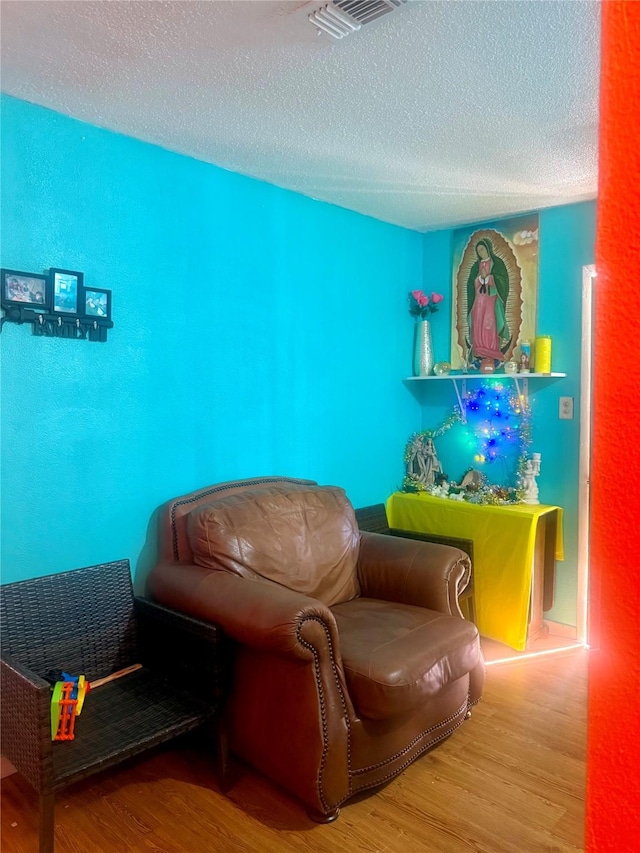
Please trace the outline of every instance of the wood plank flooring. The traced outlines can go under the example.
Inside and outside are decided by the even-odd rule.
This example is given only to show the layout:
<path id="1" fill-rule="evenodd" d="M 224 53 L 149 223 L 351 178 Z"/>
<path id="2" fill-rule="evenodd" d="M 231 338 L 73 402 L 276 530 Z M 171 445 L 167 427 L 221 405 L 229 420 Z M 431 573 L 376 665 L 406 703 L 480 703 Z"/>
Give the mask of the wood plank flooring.
<path id="1" fill-rule="evenodd" d="M 570 853 L 582 850 L 585 766 L 587 650 L 579 649 L 562 654 L 495 665 L 488 669 L 485 696 L 469 721 L 452 737 L 384 787 L 344 806 L 337 822 L 322 827 L 311 822 L 297 802 L 245 766 L 235 765 L 236 783 L 227 796 L 220 793 L 211 759 L 195 743 L 180 743 L 79 784 L 58 796 L 56 810 L 56 853 L 289 853 L 293 851 L 332 853 Z M 17 773 L 2 782 L 1 853 L 30 853 L 37 850 L 37 798 Z"/>

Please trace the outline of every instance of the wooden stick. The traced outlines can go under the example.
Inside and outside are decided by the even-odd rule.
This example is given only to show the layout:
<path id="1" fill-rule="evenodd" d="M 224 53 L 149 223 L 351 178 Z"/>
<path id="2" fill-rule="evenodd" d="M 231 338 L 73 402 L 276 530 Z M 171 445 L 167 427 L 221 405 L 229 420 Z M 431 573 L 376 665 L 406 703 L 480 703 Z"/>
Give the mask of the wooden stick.
<path id="1" fill-rule="evenodd" d="M 90 687 L 92 690 L 105 684 L 113 681 L 119 678 L 134 672 L 142 668 L 142 664 L 138 663 L 122 669 L 113 673 L 108 676 L 95 680 L 90 683 Z"/>

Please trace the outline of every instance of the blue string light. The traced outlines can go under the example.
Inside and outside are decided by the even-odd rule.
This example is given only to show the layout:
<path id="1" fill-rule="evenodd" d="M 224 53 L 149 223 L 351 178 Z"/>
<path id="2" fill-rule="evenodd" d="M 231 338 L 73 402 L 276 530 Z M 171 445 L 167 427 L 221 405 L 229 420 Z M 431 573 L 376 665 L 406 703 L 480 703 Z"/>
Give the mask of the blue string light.
<path id="1" fill-rule="evenodd" d="M 462 401 L 465 417 L 461 417 L 460 411 L 457 406 L 438 428 L 412 434 L 405 451 L 405 463 L 410 459 L 412 445 L 417 441 L 437 438 L 443 435 L 457 424 L 464 424 L 463 442 L 468 449 L 476 466 L 494 465 L 501 461 L 507 466 L 508 459 L 517 456 L 516 471 L 516 483 L 502 486 L 490 486 L 483 473 L 484 484 L 473 497 L 464 498 L 482 503 L 516 503 L 519 499 L 517 492 L 520 476 L 524 468 L 531 443 L 531 413 L 527 402 L 513 390 L 494 380 L 482 384 L 475 389 L 467 392 Z M 423 487 L 407 472 L 403 485 L 404 490 L 420 491 Z"/>

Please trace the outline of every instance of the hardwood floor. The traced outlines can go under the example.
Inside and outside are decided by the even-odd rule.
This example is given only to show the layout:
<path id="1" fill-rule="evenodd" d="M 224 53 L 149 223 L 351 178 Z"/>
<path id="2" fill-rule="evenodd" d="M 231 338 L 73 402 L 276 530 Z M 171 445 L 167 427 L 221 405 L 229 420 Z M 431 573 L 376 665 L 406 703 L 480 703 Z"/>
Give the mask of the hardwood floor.
<path id="1" fill-rule="evenodd" d="M 312 823 L 296 802 L 248 768 L 236 765 L 236 783 L 227 796 L 220 793 L 210 758 L 194 745 L 185 742 L 89 780 L 59 795 L 56 807 L 56 853 L 127 853 L 149 851 L 160 853 L 286 853 L 297 850 L 324 853 L 487 853 L 575 853 L 583 848 L 583 812 L 585 773 L 587 650 L 577 649 L 561 654 L 494 665 L 488 669 L 485 696 L 469 721 L 456 734 L 387 785 L 343 807 L 339 820 L 323 827 Z M 5 853 L 29 853 L 37 850 L 37 799 L 29 786 L 17 774 L 3 780 L 1 850 Z"/>

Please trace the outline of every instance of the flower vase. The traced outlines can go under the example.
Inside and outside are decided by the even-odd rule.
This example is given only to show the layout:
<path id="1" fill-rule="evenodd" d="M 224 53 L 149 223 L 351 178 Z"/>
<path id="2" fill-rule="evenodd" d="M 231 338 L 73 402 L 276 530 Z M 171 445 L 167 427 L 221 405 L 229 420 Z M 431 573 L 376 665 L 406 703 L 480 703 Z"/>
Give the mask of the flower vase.
<path id="1" fill-rule="evenodd" d="M 420 320 L 415 323 L 414 338 L 414 347 L 413 370 L 414 376 L 428 376 L 432 374 L 434 363 L 433 349 L 430 322 L 427 320 Z"/>

